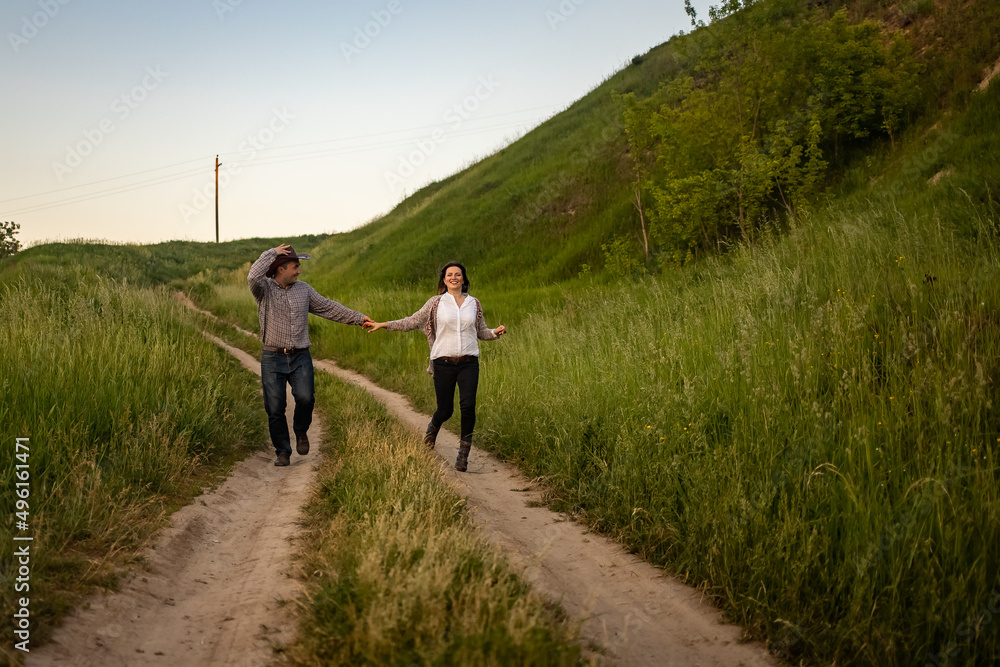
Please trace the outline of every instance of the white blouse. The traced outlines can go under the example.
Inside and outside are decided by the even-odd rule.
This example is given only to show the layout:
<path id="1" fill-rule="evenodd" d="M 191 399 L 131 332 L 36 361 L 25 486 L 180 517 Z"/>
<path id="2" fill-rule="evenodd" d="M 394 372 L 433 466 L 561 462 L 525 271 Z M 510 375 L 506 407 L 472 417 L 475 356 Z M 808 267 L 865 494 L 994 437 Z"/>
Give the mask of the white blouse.
<path id="1" fill-rule="evenodd" d="M 431 359 L 442 357 L 479 356 L 478 340 L 476 324 L 477 316 L 476 298 L 466 295 L 460 308 L 454 296 L 446 292 L 441 298 L 437 308 L 437 317 L 435 326 L 436 336 L 430 355 Z"/>

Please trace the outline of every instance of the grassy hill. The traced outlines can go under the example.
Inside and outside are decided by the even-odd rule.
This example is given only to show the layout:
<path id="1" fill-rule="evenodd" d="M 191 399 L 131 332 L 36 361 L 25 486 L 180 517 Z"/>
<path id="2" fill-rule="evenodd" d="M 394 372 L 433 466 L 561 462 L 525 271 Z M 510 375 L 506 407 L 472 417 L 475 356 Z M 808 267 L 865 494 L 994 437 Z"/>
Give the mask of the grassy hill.
<path id="1" fill-rule="evenodd" d="M 425 284 L 441 264 L 456 257 L 475 267 L 480 280 L 492 285 L 519 286 L 527 282 L 548 283 L 572 279 L 588 267 L 595 272 L 604 266 L 608 255 L 601 247 L 623 237 L 633 259 L 656 272 L 663 268 L 659 260 L 644 261 L 640 248 L 640 220 L 633 202 L 634 166 L 623 122 L 623 103 L 617 96 L 633 92 L 640 100 L 654 95 L 662 82 L 690 76 L 706 78 L 705 50 L 720 48 L 709 31 L 721 32 L 714 24 L 665 43 L 634 59 L 633 64 L 606 79 L 585 97 L 517 141 L 451 177 L 424 187 L 382 218 L 353 231 L 333 236 L 317 250 L 318 259 L 310 269 L 329 278 L 331 284 L 379 286 Z M 800 0 L 758 2 L 762 23 L 775 24 L 807 15 L 829 16 L 843 6 L 855 21 L 868 17 L 905 36 L 922 71 L 906 143 L 935 122 L 941 114 L 963 109 L 984 68 L 1000 55 L 994 37 L 1000 11 L 990 2 L 839 2 L 807 3 Z M 842 147 L 825 181 L 837 192 L 850 192 L 859 181 L 850 179 L 844 189 L 837 186 L 846 175 L 879 177 L 878 169 L 866 169 L 873 156 L 894 151 L 893 143 L 883 134 Z"/>

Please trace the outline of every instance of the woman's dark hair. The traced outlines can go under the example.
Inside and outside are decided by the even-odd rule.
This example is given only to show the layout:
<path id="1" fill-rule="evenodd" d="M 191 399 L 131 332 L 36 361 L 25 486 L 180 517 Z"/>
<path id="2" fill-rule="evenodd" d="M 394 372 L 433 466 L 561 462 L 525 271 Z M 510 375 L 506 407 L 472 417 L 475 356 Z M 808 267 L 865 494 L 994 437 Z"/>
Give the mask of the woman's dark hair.
<path id="1" fill-rule="evenodd" d="M 446 264 L 439 272 L 438 294 L 443 294 L 447 291 L 447 287 L 444 281 L 447 270 L 452 267 L 457 267 L 461 269 L 463 277 L 462 293 L 467 293 L 470 285 L 468 274 L 465 268 L 461 263 L 452 261 Z"/>

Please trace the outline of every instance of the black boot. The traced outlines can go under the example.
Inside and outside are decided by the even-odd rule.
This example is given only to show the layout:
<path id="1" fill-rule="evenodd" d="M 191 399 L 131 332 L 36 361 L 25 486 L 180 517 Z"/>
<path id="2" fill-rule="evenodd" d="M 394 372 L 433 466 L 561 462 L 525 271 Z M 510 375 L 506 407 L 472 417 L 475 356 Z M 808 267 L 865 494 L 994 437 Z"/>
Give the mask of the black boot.
<path id="1" fill-rule="evenodd" d="M 435 427 L 431 421 L 427 427 L 423 440 L 424 444 L 430 449 L 435 448 L 436 438 L 441 426 Z"/>
<path id="2" fill-rule="evenodd" d="M 460 444 L 459 450 L 455 466 L 455 469 L 460 472 L 466 472 L 468 465 L 468 459 L 471 448 L 471 442 L 462 440 Z"/>

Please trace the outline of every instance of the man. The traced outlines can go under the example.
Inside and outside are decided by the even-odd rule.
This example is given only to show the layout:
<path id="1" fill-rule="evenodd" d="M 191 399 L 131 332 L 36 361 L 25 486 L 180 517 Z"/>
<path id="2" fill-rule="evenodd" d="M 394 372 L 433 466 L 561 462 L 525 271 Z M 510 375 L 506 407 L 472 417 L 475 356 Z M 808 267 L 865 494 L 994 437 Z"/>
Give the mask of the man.
<path id="1" fill-rule="evenodd" d="M 274 466 L 289 466 L 291 449 L 285 414 L 286 404 L 286 383 L 290 384 L 295 404 L 293 426 L 296 439 L 296 451 L 300 456 L 309 453 L 308 429 L 311 423 L 314 403 L 314 381 L 312 359 L 309 351 L 308 314 L 312 313 L 333 321 L 360 326 L 372 322 L 368 317 L 320 295 L 308 284 L 297 280 L 301 272 L 300 260 L 309 259 L 310 255 L 297 255 L 291 245 L 283 244 L 278 247 L 264 251 L 251 267 L 248 276 L 248 285 L 257 303 L 263 349 L 261 359 L 261 377 L 270 436 L 277 456 Z"/>

